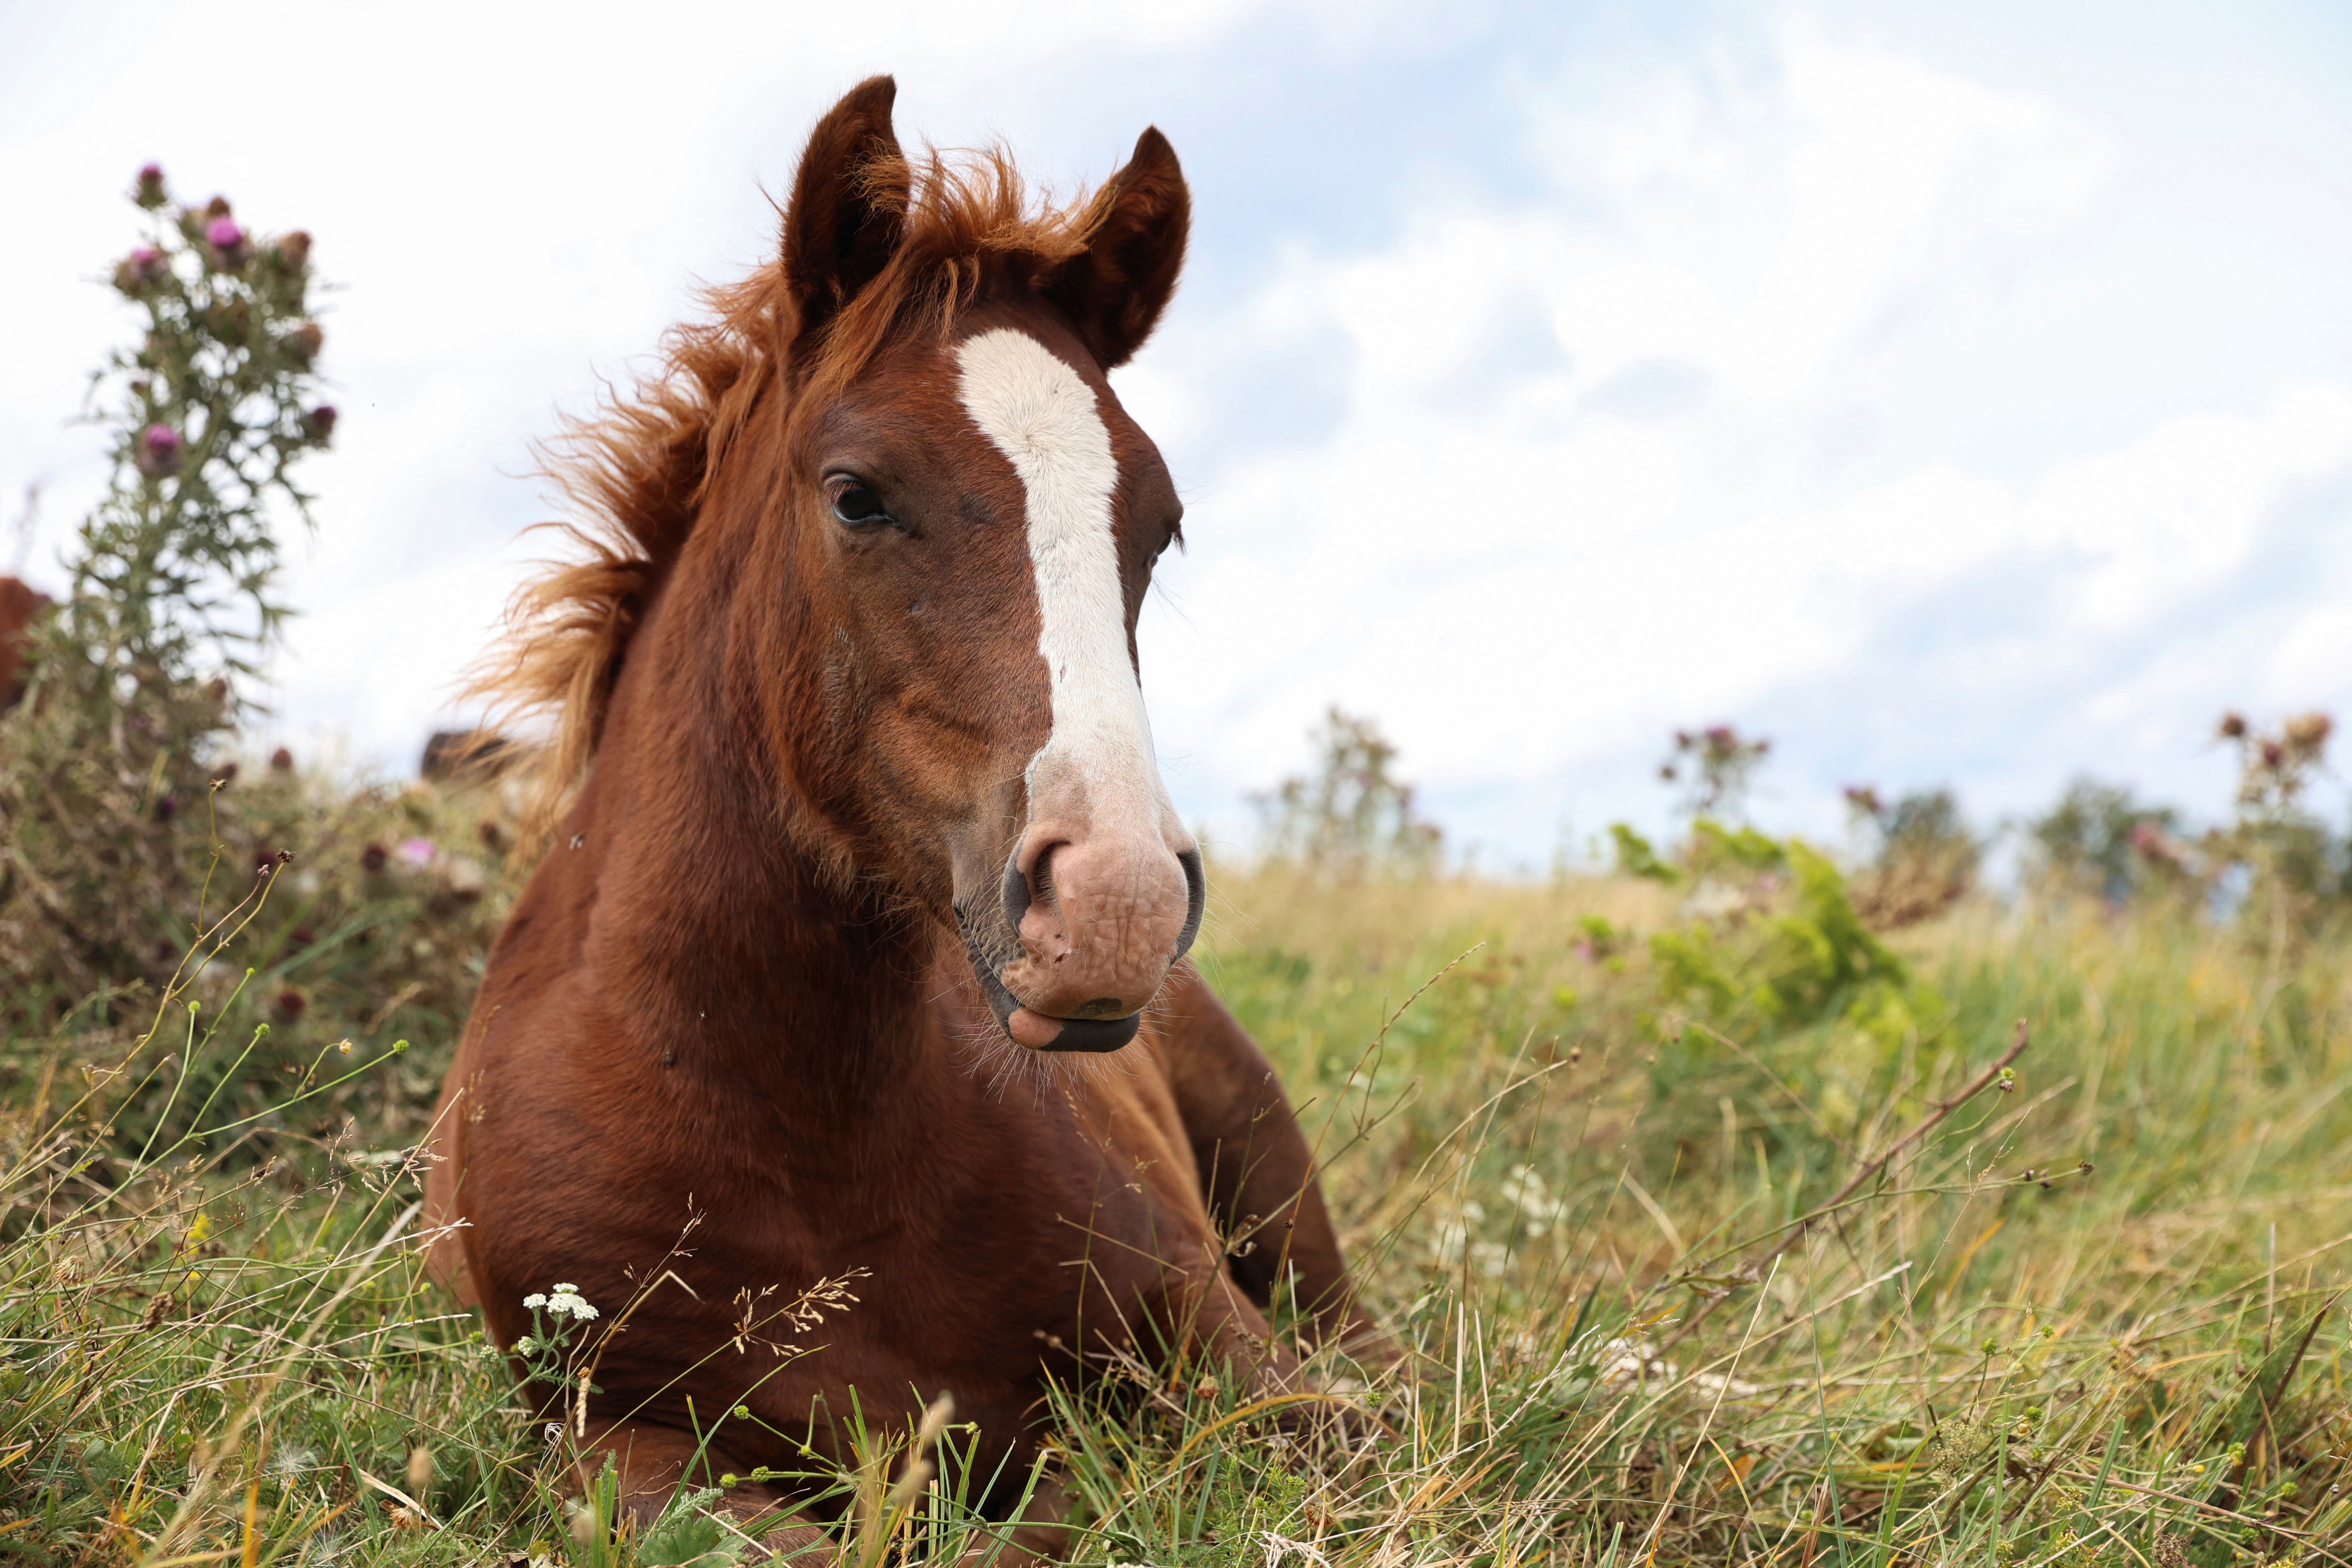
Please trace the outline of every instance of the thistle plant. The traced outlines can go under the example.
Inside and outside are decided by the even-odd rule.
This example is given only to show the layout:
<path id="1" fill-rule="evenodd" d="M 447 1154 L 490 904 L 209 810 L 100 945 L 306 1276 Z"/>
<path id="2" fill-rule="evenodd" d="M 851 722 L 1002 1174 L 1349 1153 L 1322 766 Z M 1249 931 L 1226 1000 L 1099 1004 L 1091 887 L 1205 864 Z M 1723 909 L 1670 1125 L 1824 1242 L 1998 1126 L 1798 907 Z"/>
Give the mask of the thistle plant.
<path id="1" fill-rule="evenodd" d="M 94 375 L 85 417 L 108 432 L 113 475 L 66 553 L 70 592 L 32 640 L 30 677 L 21 703 L 0 718 L 0 1022 L 49 1022 L 95 993 L 97 1022 L 108 1023 L 111 996 L 166 980 L 215 891 L 232 902 L 246 890 L 248 867 L 214 886 L 227 815 L 216 796 L 236 771 L 218 755 L 236 720 L 252 706 L 251 681 L 288 612 L 275 591 L 284 530 L 310 520 L 310 497 L 295 477 L 300 461 L 331 439 L 337 411 L 315 398 L 323 334 L 312 313 L 311 238 L 299 229 L 268 237 L 248 227 L 223 196 L 196 206 L 175 203 L 158 167 L 140 171 L 131 196 L 145 217 L 143 240 L 112 266 L 110 285 L 138 315 L 134 341 L 110 353 Z"/>
<path id="2" fill-rule="evenodd" d="M 1719 723 L 1699 731 L 1676 731 L 1671 753 L 1657 768 L 1661 781 L 1682 786 L 1685 814 L 1694 818 L 1707 817 L 1736 821 L 1742 817 L 1752 776 L 1769 756 L 1771 743 L 1768 737 L 1744 736 L 1728 723 Z"/>
<path id="3" fill-rule="evenodd" d="M 1371 721 L 1332 707 L 1309 737 L 1316 759 L 1311 773 L 1286 777 L 1276 789 L 1250 796 L 1260 817 L 1264 849 L 1269 858 L 1297 864 L 1318 876 L 1344 881 L 1382 875 L 1413 878 L 1437 869 L 1443 852 L 1442 832 L 1419 812 L 1414 786 L 1396 776 L 1397 749 Z"/>
<path id="4" fill-rule="evenodd" d="M 2225 713 L 2217 729 L 2218 740 L 2236 751 L 2240 772 L 2234 823 L 2207 837 L 2207 858 L 2219 867 L 2242 867 L 2247 879 L 2245 911 L 2266 950 L 2273 973 L 2281 973 L 2289 951 L 2305 938 L 2315 917 L 2347 886 L 2342 851 L 2307 805 L 2312 787 L 2326 772 L 2326 747 L 2334 730 L 2330 715 L 2315 710 L 2286 719 L 2274 730 L 2265 731 L 2235 711 Z"/>
<path id="5" fill-rule="evenodd" d="M 147 216 L 145 239 L 115 265 L 112 286 L 143 318 L 138 343 L 112 351 L 93 379 L 89 418 L 110 431 L 114 474 L 107 494 L 78 531 L 71 583 L 40 677 L 84 676 L 91 694 L 126 705 L 165 688 L 217 679 L 232 711 L 288 613 L 274 593 L 285 521 L 310 522 L 310 497 L 294 476 L 300 459 L 331 441 L 338 411 L 314 397 L 323 332 L 312 315 L 311 237 L 299 229 L 266 238 L 245 226 L 223 195 L 198 206 L 175 204 L 157 166 L 141 170 L 132 197 Z"/>

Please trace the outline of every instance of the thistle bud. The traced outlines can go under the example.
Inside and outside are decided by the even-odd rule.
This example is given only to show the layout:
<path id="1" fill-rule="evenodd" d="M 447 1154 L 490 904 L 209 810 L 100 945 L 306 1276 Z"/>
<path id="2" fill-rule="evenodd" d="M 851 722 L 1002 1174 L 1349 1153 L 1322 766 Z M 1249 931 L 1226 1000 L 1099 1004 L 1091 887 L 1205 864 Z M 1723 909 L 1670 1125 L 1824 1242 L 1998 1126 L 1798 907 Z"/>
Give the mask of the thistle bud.
<path id="1" fill-rule="evenodd" d="M 360 858 L 363 870 L 371 874 L 381 873 L 385 868 L 389 859 L 389 853 L 384 847 L 378 843 L 371 842 L 362 848 Z"/>
<path id="2" fill-rule="evenodd" d="M 166 198 L 163 173 L 158 163 L 149 163 L 142 167 L 138 173 L 133 198 L 141 207 L 152 210 L 163 205 Z"/>
<path id="3" fill-rule="evenodd" d="M 155 247 L 143 246 L 136 248 L 117 267 L 114 277 L 115 286 L 125 294 L 131 294 L 160 282 L 168 275 L 169 268 L 167 259 Z"/>
<path id="4" fill-rule="evenodd" d="M 215 195 L 202 210 L 202 216 L 207 219 L 226 218 L 232 215 L 231 204 L 225 195 Z"/>
<path id="5" fill-rule="evenodd" d="M 252 324 L 252 312 L 248 302 L 241 298 L 215 303 L 205 314 L 204 324 L 212 336 L 231 346 L 243 346 L 250 335 Z"/>
<path id="6" fill-rule="evenodd" d="M 245 258 L 247 237 L 245 230 L 231 218 L 225 216 L 211 218 L 204 229 L 204 239 L 207 251 L 207 258 L 217 270 L 235 269 Z"/>
<path id="7" fill-rule="evenodd" d="M 305 322 L 302 326 L 285 335 L 280 341 L 287 353 L 300 364 L 307 367 L 314 361 L 323 343 L 323 331 L 316 322 Z"/>
<path id="8" fill-rule="evenodd" d="M 272 752 L 269 761 L 269 766 L 274 773 L 292 773 L 295 765 L 293 754 L 288 747 L 280 746 Z"/>
<path id="9" fill-rule="evenodd" d="M 275 242 L 275 250 L 288 268 L 298 271 L 306 266 L 312 242 L 311 237 L 306 230 L 295 230 L 279 237 Z"/>
<path id="10" fill-rule="evenodd" d="M 2225 712 L 2219 724 L 2218 732 L 2221 739 L 2232 741 L 2243 738 L 2248 731 L 2248 723 L 2242 715 L 2233 710 Z"/>
<path id="11" fill-rule="evenodd" d="M 2315 754 L 2324 748 L 2332 731 L 2333 725 L 2331 717 L 2324 711 L 2315 710 L 2289 720 L 2284 728 L 2285 738 L 2290 746 L 2302 752 Z"/>
<path id="12" fill-rule="evenodd" d="M 141 472 L 150 478 L 162 478 L 177 471 L 183 456 L 184 439 L 177 430 L 166 425 L 153 424 L 142 430 L 134 449 L 134 462 Z"/>
<path id="13" fill-rule="evenodd" d="M 2283 765 L 2285 759 L 2284 748 L 2275 740 L 2265 739 L 2261 742 L 2260 754 L 2262 767 L 2276 773 Z"/>
<path id="14" fill-rule="evenodd" d="M 323 445 L 331 438 L 338 419 L 338 412 L 335 405 L 321 404 L 303 416 L 303 425 L 306 436 L 313 442 Z"/>

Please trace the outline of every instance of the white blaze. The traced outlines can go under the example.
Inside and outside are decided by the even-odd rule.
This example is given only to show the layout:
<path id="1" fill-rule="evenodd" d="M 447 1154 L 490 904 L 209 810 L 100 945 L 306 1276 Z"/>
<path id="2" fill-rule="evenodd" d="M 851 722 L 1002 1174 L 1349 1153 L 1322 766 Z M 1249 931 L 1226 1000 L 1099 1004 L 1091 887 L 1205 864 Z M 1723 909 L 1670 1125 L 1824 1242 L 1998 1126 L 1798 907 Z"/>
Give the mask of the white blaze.
<path id="1" fill-rule="evenodd" d="M 995 328 L 959 344 L 961 398 L 972 421 L 1010 461 L 1025 488 L 1029 547 L 1041 619 L 1039 647 L 1049 673 L 1053 730 L 1026 769 L 1032 811 L 1081 811 L 1097 823 L 1131 813 L 1156 829 L 1164 799 L 1140 693 L 1129 657 L 1111 505 L 1118 468 L 1094 393 L 1070 366 L 1024 332 Z"/>

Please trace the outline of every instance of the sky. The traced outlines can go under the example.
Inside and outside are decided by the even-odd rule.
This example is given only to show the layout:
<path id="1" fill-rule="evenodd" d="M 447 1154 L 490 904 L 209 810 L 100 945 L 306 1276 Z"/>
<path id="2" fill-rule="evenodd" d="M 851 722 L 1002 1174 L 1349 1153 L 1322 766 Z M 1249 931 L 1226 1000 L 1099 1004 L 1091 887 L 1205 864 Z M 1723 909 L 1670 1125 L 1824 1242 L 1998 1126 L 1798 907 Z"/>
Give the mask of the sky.
<path id="1" fill-rule="evenodd" d="M 2352 18 L 2306 3 L 1654 4 L 1359 3 L 517 5 L 0 4 L 0 181 L 13 219 L 0 283 L 13 307 L 0 387 L 0 564 L 55 589 L 61 549 L 106 477 L 97 432 L 74 423 L 91 368 L 132 321 L 101 280 L 138 232 L 125 190 L 151 158 L 191 200 L 224 191 L 259 229 L 309 228 L 331 295 L 322 366 L 342 416 L 332 449 L 308 468 L 320 528 L 289 551 L 290 627 L 257 739 L 394 777 L 434 729 L 463 722 L 455 686 L 542 544 L 521 531 L 559 512 L 532 470 L 532 443 L 646 368 L 663 329 L 695 313 L 697 288 L 772 262 L 780 196 L 814 119 L 866 73 L 896 72 L 901 137 L 963 147 L 1002 138 L 1034 177 L 1066 190 L 1106 176 L 1154 122 L 1183 158 L 1196 207 L 1187 279 L 1156 338 L 1113 384 L 1167 456 L 1187 505 L 1187 552 L 1167 557 L 1140 630 L 1146 693 L 1171 793 L 1218 838 L 1246 836 L 1250 796 L 1306 764 L 1307 728 L 1333 703 L 1381 724 L 1431 816 L 1490 865 L 1538 864 L 1618 818 L 1661 825 L 1672 802 L 1654 776 L 1673 730 L 1727 721 L 1775 742 L 1752 805 L 1764 823 L 1833 837 L 1844 784 L 1953 788 L 1980 826 L 2033 812 L 2087 773 L 2216 818 L 2232 782 L 2216 717 L 2352 707 Z"/>

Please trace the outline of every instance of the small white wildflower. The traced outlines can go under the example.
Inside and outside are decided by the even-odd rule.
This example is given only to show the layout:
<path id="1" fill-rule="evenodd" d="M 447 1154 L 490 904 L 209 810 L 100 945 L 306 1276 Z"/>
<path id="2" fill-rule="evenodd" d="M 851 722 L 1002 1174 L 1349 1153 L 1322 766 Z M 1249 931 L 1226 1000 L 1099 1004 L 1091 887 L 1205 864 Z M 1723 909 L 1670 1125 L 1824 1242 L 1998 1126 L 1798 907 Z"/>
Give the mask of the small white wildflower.
<path id="1" fill-rule="evenodd" d="M 530 1335 L 519 1336 L 511 1347 L 513 1353 L 528 1357 L 535 1353 L 540 1347 L 537 1341 Z"/>
<path id="2" fill-rule="evenodd" d="M 1635 1337 L 1613 1339 L 1601 1348 L 1599 1368 L 1601 1378 L 1606 1384 L 1644 1383 L 1654 1378 L 1671 1380 L 1679 1375 L 1675 1364 L 1657 1357 L 1645 1339 Z"/>
<path id="3" fill-rule="evenodd" d="M 529 1310 L 535 1310 L 544 1307 L 548 1304 L 548 1296 L 542 1292 L 535 1292 L 525 1297 L 522 1304 Z"/>
<path id="4" fill-rule="evenodd" d="M 546 1310 L 552 1316 L 568 1316 L 580 1321 L 593 1320 L 600 1314 L 578 1294 L 576 1287 L 566 1284 L 558 1284 L 546 1304 Z"/>

